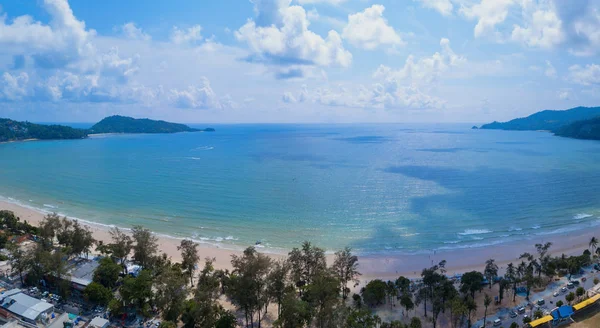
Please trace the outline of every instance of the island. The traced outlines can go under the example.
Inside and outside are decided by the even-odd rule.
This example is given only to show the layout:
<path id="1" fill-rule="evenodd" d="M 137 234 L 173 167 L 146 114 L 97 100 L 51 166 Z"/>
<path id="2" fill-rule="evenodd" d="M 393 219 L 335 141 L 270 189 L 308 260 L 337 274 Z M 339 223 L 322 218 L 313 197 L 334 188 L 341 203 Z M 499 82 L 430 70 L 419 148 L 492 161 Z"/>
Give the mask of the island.
<path id="1" fill-rule="evenodd" d="M 159 120 L 143 119 L 138 119 L 116 115 L 104 118 L 89 129 L 80 129 L 62 125 L 50 125 L 36 124 L 28 122 L 21 122 L 4 118 L 0 118 L 0 142 L 4 142 L 28 140 L 47 140 L 70 139 L 82 139 L 86 138 L 91 134 L 116 133 L 167 133 L 190 132 L 215 132 L 215 128 L 195 129 L 183 124 L 173 123 Z"/>
<path id="2" fill-rule="evenodd" d="M 10 119 L 0 118 L 0 142 L 5 142 L 27 140 L 33 139 L 36 140 L 64 139 L 81 139 L 85 138 L 89 135 L 86 130 L 60 125 L 46 125 L 15 121 Z"/>
<path id="3" fill-rule="evenodd" d="M 506 122 L 494 122 L 482 125 L 479 129 L 521 130 L 519 131 L 530 130 L 542 130 L 554 132 L 565 126 L 579 121 L 591 119 L 600 116 L 600 107 L 578 107 L 565 110 L 544 110 L 523 118 L 519 118 Z"/>
<path id="4" fill-rule="evenodd" d="M 116 115 L 107 117 L 97 123 L 89 129 L 89 134 L 118 133 L 167 133 L 190 132 L 214 132 L 214 128 L 200 129 L 195 129 L 183 124 L 173 123 L 160 120 L 142 119 L 137 119 L 130 117 Z"/>
<path id="5" fill-rule="evenodd" d="M 563 137 L 567 137 L 579 139 L 600 140 L 600 117 L 596 117 L 591 119 L 578 121 L 560 128 L 555 131 L 555 135 Z"/>

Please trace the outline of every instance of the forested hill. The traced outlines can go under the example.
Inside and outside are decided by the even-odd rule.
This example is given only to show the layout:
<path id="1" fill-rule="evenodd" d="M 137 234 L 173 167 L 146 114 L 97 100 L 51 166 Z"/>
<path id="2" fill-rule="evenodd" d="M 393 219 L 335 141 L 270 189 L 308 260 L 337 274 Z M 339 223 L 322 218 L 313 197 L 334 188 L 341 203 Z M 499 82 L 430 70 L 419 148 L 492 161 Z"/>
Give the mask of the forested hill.
<path id="1" fill-rule="evenodd" d="M 583 139 L 600 140 L 600 117 L 596 117 L 591 119 L 578 121 L 560 128 L 555 131 L 555 134 L 559 136 L 572 138 Z"/>
<path id="2" fill-rule="evenodd" d="M 58 125 L 43 125 L 26 122 L 20 122 L 8 119 L 4 119 L 0 118 L 0 142 L 24 140 L 29 139 L 40 139 L 44 140 L 55 139 L 81 139 L 87 137 L 87 131 L 66 126 Z"/>
<path id="3" fill-rule="evenodd" d="M 495 122 L 482 125 L 480 129 L 522 130 L 546 130 L 555 132 L 562 127 L 578 121 L 585 120 L 600 116 L 600 107 L 577 107 L 567 110 L 546 110 L 538 112 L 527 117 L 514 119 L 507 122 Z"/>
<path id="4" fill-rule="evenodd" d="M 170 133 L 185 132 L 208 131 L 214 131 L 214 129 L 205 129 L 203 130 L 195 129 L 183 124 L 172 123 L 160 120 L 142 119 L 137 119 L 129 117 L 115 115 L 105 118 L 90 128 L 89 132 L 92 133 Z"/>

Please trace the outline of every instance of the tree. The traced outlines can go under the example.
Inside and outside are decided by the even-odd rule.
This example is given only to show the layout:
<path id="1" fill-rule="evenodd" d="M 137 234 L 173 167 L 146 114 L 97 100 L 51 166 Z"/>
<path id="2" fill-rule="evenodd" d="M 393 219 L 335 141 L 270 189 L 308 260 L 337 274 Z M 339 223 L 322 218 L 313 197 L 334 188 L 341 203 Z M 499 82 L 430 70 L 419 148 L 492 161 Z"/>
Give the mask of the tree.
<path id="1" fill-rule="evenodd" d="M 327 269 L 326 262 L 325 253 L 323 249 L 314 246 L 309 242 L 303 242 L 301 249 L 295 248 L 288 254 L 288 262 L 290 266 L 291 277 L 297 288 L 299 288 L 301 293 L 304 286 L 310 284 L 316 274 Z"/>
<path id="2" fill-rule="evenodd" d="M 572 292 L 571 292 L 565 296 L 565 300 L 568 302 L 569 306 L 571 303 L 575 298 L 575 294 Z"/>
<path id="3" fill-rule="evenodd" d="M 156 253 L 158 249 L 158 238 L 150 232 L 150 230 L 146 229 L 141 226 L 134 226 L 132 229 L 132 234 L 135 244 L 133 247 L 134 255 L 133 257 L 135 262 L 141 266 L 142 268 L 147 269 Z"/>
<path id="4" fill-rule="evenodd" d="M 163 321 L 162 321 L 158 327 L 159 328 L 176 328 L 177 326 L 175 322 L 171 321 L 165 321 L 167 320 Z"/>
<path id="5" fill-rule="evenodd" d="M 498 275 L 498 267 L 494 259 L 487 259 L 486 264 L 484 272 L 485 277 L 488 279 L 489 283 L 489 288 L 491 289 L 493 283 L 493 279 Z"/>
<path id="6" fill-rule="evenodd" d="M 215 324 L 215 328 L 236 328 L 237 326 L 237 320 L 234 314 L 230 311 L 222 310 L 221 312 L 220 310 L 219 318 Z"/>
<path id="7" fill-rule="evenodd" d="M 24 251 L 16 244 L 9 243 L 7 248 L 10 254 L 9 261 L 10 266 L 13 273 L 15 272 L 19 274 L 21 284 L 24 284 L 23 278 L 23 274 L 30 269 L 31 265 L 31 257 L 28 253 Z"/>
<path id="8" fill-rule="evenodd" d="M 579 299 L 586 293 L 585 289 L 582 287 L 578 287 L 576 290 L 576 295 L 578 298 Z"/>
<path id="9" fill-rule="evenodd" d="M 471 316 L 472 312 L 477 310 L 477 305 L 472 297 L 468 297 L 468 295 L 465 300 L 465 305 L 468 312 L 468 327 L 471 327 L 472 325 L 471 320 Z"/>
<path id="10" fill-rule="evenodd" d="M 119 229 L 119 228 L 115 227 L 110 230 L 110 233 L 113 243 L 108 245 L 112 251 L 112 255 L 118 260 L 118 263 L 122 265 L 126 274 L 126 262 L 129 255 L 132 249 L 133 241 L 130 236 L 124 233 Z"/>
<path id="11" fill-rule="evenodd" d="M 413 317 L 410 322 L 409 327 L 412 328 L 420 328 L 422 327 L 421 320 L 417 317 Z"/>
<path id="12" fill-rule="evenodd" d="M 287 279 L 289 271 L 289 267 L 285 261 L 277 261 L 273 262 L 272 266 L 267 278 L 268 282 L 268 288 L 267 286 L 269 297 L 276 302 L 278 307 L 277 314 L 279 316 L 281 312 L 281 306 L 288 286 Z"/>
<path id="13" fill-rule="evenodd" d="M 336 321 L 335 314 L 339 301 L 339 282 L 334 274 L 327 270 L 324 270 L 315 275 L 312 279 L 311 283 L 307 286 L 305 294 L 303 297 L 309 304 L 314 315 L 316 327 L 321 328 L 330 327 L 341 321 Z M 385 288 L 383 296 L 385 298 Z"/>
<path id="14" fill-rule="evenodd" d="M 94 272 L 93 280 L 96 282 L 101 284 L 105 287 L 111 289 L 115 287 L 119 278 L 121 271 L 121 266 L 115 263 L 111 258 L 105 257 L 100 260 L 99 265 Z"/>
<path id="15" fill-rule="evenodd" d="M 536 310 L 533 315 L 533 318 L 536 320 L 541 318 L 545 315 L 544 314 L 542 310 Z"/>
<path id="16" fill-rule="evenodd" d="M 39 234 L 45 247 L 53 247 L 54 239 L 58 230 L 61 226 L 61 222 L 60 218 L 56 213 L 52 213 L 45 216 L 43 220 L 39 223 Z"/>
<path id="17" fill-rule="evenodd" d="M 476 291 L 481 291 L 484 278 L 482 273 L 475 271 L 465 273 L 461 278 L 460 292 L 465 293 L 469 293 L 472 299 L 474 299 L 474 295 Z"/>
<path id="18" fill-rule="evenodd" d="M 383 280 L 377 279 L 369 282 L 366 286 L 361 289 L 361 295 L 364 302 L 367 306 L 373 307 L 384 303 L 386 296 L 387 285 Z"/>
<path id="19" fill-rule="evenodd" d="M 509 328 L 519 328 L 519 326 L 516 322 L 512 322 Z"/>
<path id="20" fill-rule="evenodd" d="M 305 301 L 298 299 L 291 293 L 287 293 L 282 301 L 280 315 L 275 323 L 275 327 L 284 328 L 298 328 L 305 327 L 309 322 L 311 317 L 310 308 L 309 304 Z"/>
<path id="21" fill-rule="evenodd" d="M 156 304 L 162 311 L 163 319 L 176 322 L 183 311 L 185 300 L 189 292 L 186 285 L 186 279 L 178 269 L 172 268 L 169 270 L 164 270 L 155 280 L 154 287 L 155 293 L 154 297 Z"/>
<path id="22" fill-rule="evenodd" d="M 247 326 L 249 319 L 252 327 L 254 323 L 254 313 L 258 315 L 257 319 L 258 327 L 261 327 L 263 311 L 265 311 L 269 303 L 269 299 L 267 291 L 267 281 L 271 260 L 268 256 L 258 253 L 254 247 L 248 247 L 244 252 L 242 256 L 233 255 L 231 262 L 234 269 L 232 275 L 228 292 L 232 302 L 238 309 L 244 311 Z"/>
<path id="23" fill-rule="evenodd" d="M 386 292 L 387 297 L 387 301 L 390 306 L 390 310 L 395 304 L 395 299 L 396 299 L 398 295 L 398 291 L 394 282 L 390 281 L 387 281 Z"/>
<path id="24" fill-rule="evenodd" d="M 72 224 L 72 233 L 70 239 L 70 245 L 71 250 L 70 255 L 79 256 L 83 254 L 88 255 L 95 241 L 93 237 L 92 233 L 87 226 L 81 226 L 76 219 Z"/>
<path id="25" fill-rule="evenodd" d="M 506 279 L 513 285 L 512 290 L 513 288 L 513 302 L 515 302 L 516 298 L 516 289 L 518 280 L 517 277 L 517 270 L 512 262 L 507 265 L 507 267 L 505 275 Z"/>
<path id="26" fill-rule="evenodd" d="M 487 324 L 487 311 L 489 306 L 492 302 L 492 298 L 486 293 L 485 292 L 484 299 L 484 305 L 485 309 L 484 316 L 484 326 L 488 325 Z"/>
<path id="27" fill-rule="evenodd" d="M 184 270 L 189 274 L 190 284 L 193 288 L 193 276 L 196 269 L 196 266 L 199 260 L 198 249 L 198 244 L 190 240 L 184 239 L 177 248 L 181 251 L 182 260 L 181 264 Z"/>
<path id="28" fill-rule="evenodd" d="M 600 279 L 596 277 L 595 277 L 593 281 L 594 285 L 598 285 L 596 284 L 600 283 Z"/>
<path id="29" fill-rule="evenodd" d="M 591 238 L 589 244 L 589 248 L 593 249 L 592 250 L 592 253 L 595 253 L 595 249 L 597 248 L 598 244 L 598 240 L 595 236 Z"/>
<path id="30" fill-rule="evenodd" d="M 153 282 L 153 278 L 151 272 L 148 270 L 142 270 L 137 277 L 126 276 L 123 281 L 123 284 L 119 290 L 122 300 L 128 305 L 133 305 L 145 315 L 148 314 L 150 303 L 154 295 L 152 288 Z"/>
<path id="31" fill-rule="evenodd" d="M 365 309 L 354 309 L 350 314 L 347 319 L 345 327 L 348 328 L 377 328 L 377 323 L 381 320 L 377 316 L 372 314 L 369 310 Z"/>
<path id="32" fill-rule="evenodd" d="M 96 282 L 92 282 L 85 288 L 84 293 L 85 298 L 90 302 L 94 304 L 103 306 L 107 306 L 113 298 L 113 292 L 108 288 L 107 288 L 101 284 Z"/>
<path id="33" fill-rule="evenodd" d="M 560 300 L 556 302 L 556 306 L 559 307 L 560 307 L 564 304 L 562 300 Z"/>
<path id="34" fill-rule="evenodd" d="M 410 293 L 406 293 L 401 296 L 400 301 L 401 306 L 403 306 L 406 310 L 406 315 L 408 315 L 409 311 L 413 309 L 414 309 L 415 306 L 413 301 L 412 298 L 412 294 Z"/>
<path id="35" fill-rule="evenodd" d="M 349 291 L 347 286 L 349 282 L 353 282 L 355 287 L 358 285 L 358 277 L 361 275 L 358 271 L 358 257 L 351 252 L 351 248 L 347 247 L 342 250 L 335 253 L 335 257 L 332 269 L 336 274 L 339 281 L 340 281 L 343 300 L 347 298 Z"/>

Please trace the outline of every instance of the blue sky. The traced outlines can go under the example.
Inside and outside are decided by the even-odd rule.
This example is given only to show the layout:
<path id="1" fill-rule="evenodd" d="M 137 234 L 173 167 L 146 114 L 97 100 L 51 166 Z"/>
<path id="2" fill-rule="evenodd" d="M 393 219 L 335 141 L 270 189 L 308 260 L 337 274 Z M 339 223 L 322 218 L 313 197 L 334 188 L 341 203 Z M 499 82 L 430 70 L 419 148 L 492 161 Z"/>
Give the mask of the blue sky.
<path id="1" fill-rule="evenodd" d="M 33 121 L 91 122 L 112 114 L 157 118 L 191 123 L 200 122 L 481 122 L 510 119 L 544 109 L 564 109 L 577 106 L 599 106 L 600 99 L 600 0 L 522 0 L 224 0 L 218 1 L 62 0 L 12 1 L 0 0 L 0 116 Z"/>

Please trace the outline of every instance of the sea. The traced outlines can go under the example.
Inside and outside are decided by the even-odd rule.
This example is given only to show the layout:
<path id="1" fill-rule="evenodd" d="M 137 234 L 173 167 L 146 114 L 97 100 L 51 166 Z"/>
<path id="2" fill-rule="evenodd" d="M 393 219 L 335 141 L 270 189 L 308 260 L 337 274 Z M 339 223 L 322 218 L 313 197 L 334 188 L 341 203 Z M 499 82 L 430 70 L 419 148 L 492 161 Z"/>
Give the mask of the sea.
<path id="1" fill-rule="evenodd" d="M 472 130 L 470 124 L 262 125 L 211 125 L 217 132 L 204 133 L 100 135 L 81 140 L 19 142 L 0 144 L 0 199 L 49 213 L 53 212 L 97 224 L 127 228 L 140 224 L 159 234 L 236 249 L 254 245 L 273 252 L 284 252 L 308 240 L 332 253 L 348 245 L 360 254 L 415 253 L 481 247 L 531 239 L 536 241 L 600 227 L 600 142 L 560 138 L 546 132 Z"/>

